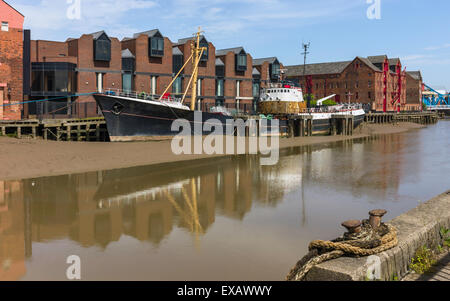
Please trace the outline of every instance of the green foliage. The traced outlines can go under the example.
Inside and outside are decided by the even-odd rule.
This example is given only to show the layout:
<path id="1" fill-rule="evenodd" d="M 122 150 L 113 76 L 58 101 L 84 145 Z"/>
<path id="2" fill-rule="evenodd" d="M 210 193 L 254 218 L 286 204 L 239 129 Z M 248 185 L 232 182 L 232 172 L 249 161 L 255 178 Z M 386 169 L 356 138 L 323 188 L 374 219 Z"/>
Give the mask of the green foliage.
<path id="1" fill-rule="evenodd" d="M 411 259 L 411 261 L 410 268 L 419 274 L 423 274 L 429 270 L 436 262 L 433 258 L 433 254 L 430 249 L 425 246 L 423 246 L 416 251 L 415 257 Z"/>
<path id="2" fill-rule="evenodd" d="M 426 111 L 427 109 L 427 105 L 424 103 L 422 103 L 422 107 L 423 111 Z"/>
<path id="3" fill-rule="evenodd" d="M 441 236 L 443 240 L 444 245 L 448 247 L 450 247 L 450 229 L 447 229 L 443 227 L 441 227 L 440 232 Z"/>

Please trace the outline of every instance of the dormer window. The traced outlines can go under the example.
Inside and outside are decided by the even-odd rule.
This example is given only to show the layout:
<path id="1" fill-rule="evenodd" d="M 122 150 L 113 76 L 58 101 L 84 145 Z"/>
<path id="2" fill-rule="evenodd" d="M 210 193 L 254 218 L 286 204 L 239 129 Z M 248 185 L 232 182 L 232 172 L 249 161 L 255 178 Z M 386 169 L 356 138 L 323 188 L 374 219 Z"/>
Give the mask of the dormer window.
<path id="1" fill-rule="evenodd" d="M 236 71 L 238 71 L 242 72 L 247 70 L 247 55 L 244 50 L 242 52 L 236 55 Z"/>
<path id="2" fill-rule="evenodd" d="M 177 74 L 183 66 L 184 64 L 184 58 L 183 54 L 178 48 L 174 48 L 173 53 L 173 68 L 172 72 L 175 74 Z"/>
<path id="3" fill-rule="evenodd" d="M 200 42 L 200 47 L 205 48 L 207 49 L 203 52 L 201 59 L 199 60 L 203 62 L 205 61 L 208 61 L 209 55 L 209 45 L 206 39 L 204 37 Z"/>
<path id="4" fill-rule="evenodd" d="M 150 37 L 149 40 L 149 46 L 150 44 L 149 51 L 149 56 L 152 57 L 163 57 L 164 55 L 164 38 L 161 36 L 155 35 L 154 37 Z"/>
<path id="5" fill-rule="evenodd" d="M 104 33 L 103 33 L 96 37 L 94 35 L 94 60 L 97 61 L 104 61 L 108 62 L 111 61 L 111 41 L 108 36 Z"/>
<path id="6" fill-rule="evenodd" d="M 280 75 L 280 64 L 276 62 L 272 64 L 271 63 L 270 69 L 271 67 L 271 79 L 276 80 L 278 80 Z"/>

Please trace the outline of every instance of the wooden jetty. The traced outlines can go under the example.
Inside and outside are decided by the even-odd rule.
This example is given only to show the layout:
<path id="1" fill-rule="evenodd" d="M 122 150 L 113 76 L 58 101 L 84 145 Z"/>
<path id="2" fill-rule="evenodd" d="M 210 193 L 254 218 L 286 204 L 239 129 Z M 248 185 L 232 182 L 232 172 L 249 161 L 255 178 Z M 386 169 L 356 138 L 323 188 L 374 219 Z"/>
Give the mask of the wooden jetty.
<path id="1" fill-rule="evenodd" d="M 18 138 L 22 138 L 25 136 L 27 136 L 35 139 L 37 137 L 38 131 L 40 124 L 38 120 L 26 120 L 22 121 L 0 121 L 0 125 L 1 135 L 4 136 L 10 135 L 14 136 Z"/>
<path id="2" fill-rule="evenodd" d="M 68 141 L 107 141 L 109 139 L 104 118 L 98 117 L 99 118 L 75 119 L 45 119 L 41 121 L 37 120 L 13 121 L 1 121 L 0 123 L 1 135 L 5 136 L 10 135 L 18 138 L 22 138 L 26 137 L 36 139 L 39 135 L 45 140 Z"/>
<path id="3" fill-rule="evenodd" d="M 405 122 L 409 122 L 421 124 L 433 124 L 437 123 L 440 118 L 439 114 L 432 112 L 417 112 L 415 113 L 370 113 L 366 114 L 365 118 L 365 122 L 379 124 L 392 123 Z"/>

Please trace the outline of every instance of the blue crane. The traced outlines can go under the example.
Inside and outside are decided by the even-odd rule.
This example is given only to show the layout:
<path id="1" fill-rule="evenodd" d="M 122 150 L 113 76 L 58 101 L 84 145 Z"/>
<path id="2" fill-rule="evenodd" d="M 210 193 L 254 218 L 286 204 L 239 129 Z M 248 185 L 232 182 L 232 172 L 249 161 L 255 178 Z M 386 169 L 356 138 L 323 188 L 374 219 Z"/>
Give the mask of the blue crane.
<path id="1" fill-rule="evenodd" d="M 429 86 L 425 84 L 424 83 L 425 88 L 429 91 L 435 93 L 431 95 L 423 95 L 423 102 L 427 107 L 440 106 L 449 106 L 450 103 L 449 98 L 450 98 L 450 94 L 443 94 L 438 92 Z"/>

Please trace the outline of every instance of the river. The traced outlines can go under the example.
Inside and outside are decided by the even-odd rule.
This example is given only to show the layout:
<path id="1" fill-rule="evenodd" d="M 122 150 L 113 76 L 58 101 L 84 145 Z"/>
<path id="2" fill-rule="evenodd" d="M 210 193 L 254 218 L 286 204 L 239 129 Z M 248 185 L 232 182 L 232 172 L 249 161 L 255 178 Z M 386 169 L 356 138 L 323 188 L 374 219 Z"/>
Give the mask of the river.
<path id="1" fill-rule="evenodd" d="M 306 252 L 309 241 L 316 239 L 333 239 L 345 231 L 340 225 L 344 220 L 367 218 L 369 210 L 383 208 L 389 211 L 385 219 L 390 219 L 449 189 L 450 161 L 450 121 L 440 121 L 438 124 L 405 133 L 282 150 L 279 165 L 261 167 L 258 156 L 243 156 L 80 174 L 13 181 L 0 181 L 0 280 L 66 280 L 67 258 L 76 254 L 81 260 L 81 280 L 283 280 L 290 269 Z"/>

